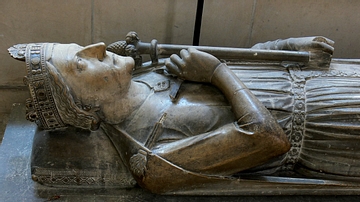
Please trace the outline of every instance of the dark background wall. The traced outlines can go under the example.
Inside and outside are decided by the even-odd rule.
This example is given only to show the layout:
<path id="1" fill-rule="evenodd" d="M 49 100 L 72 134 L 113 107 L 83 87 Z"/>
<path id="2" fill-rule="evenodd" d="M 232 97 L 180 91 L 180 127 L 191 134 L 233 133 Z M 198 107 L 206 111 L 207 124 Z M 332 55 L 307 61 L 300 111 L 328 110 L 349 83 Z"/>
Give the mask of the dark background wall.
<path id="1" fill-rule="evenodd" d="M 136 0 L 61 0 L 2 0 L 0 4 L 0 103 L 0 113 L 10 113 L 11 103 L 24 101 L 28 93 L 21 80 L 26 74 L 24 63 L 16 61 L 8 55 L 7 48 L 17 43 L 44 42 L 77 43 L 81 45 L 86 45 L 102 41 L 108 44 L 118 40 L 123 40 L 128 31 L 137 31 L 141 39 L 148 42 L 155 37 L 161 43 L 192 44 L 197 1 L 193 0 L 154 0 L 150 1 Z M 281 38 L 322 35 L 335 40 L 335 57 L 346 58 L 360 58 L 360 49 L 357 37 L 360 30 L 360 1 L 354 0 L 257 0 L 204 0 L 204 9 L 200 39 L 200 45 L 243 47 L 249 47 L 256 43 Z"/>

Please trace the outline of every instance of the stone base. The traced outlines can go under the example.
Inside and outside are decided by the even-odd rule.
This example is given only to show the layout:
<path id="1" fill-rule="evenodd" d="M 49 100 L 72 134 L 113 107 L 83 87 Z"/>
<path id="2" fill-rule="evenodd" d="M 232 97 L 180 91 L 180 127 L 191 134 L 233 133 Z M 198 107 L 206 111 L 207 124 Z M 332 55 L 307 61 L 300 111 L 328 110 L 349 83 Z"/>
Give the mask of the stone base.
<path id="1" fill-rule="evenodd" d="M 135 186 L 136 182 L 128 170 L 124 165 L 114 147 L 105 134 L 100 130 L 93 132 L 71 128 L 69 128 L 65 131 L 56 131 L 52 132 L 36 130 L 34 135 L 31 162 L 31 169 L 32 179 L 44 185 L 53 186 L 61 186 L 89 187 L 124 188 L 131 188 Z"/>
<path id="2" fill-rule="evenodd" d="M 200 189 L 176 194 L 183 194 L 178 196 L 170 195 L 154 195 L 138 187 L 124 188 L 129 185 L 133 186 L 132 181 L 128 184 L 120 183 L 122 178 L 128 174 L 123 172 L 121 166 L 112 162 L 119 160 L 113 151 L 102 151 L 102 146 L 96 144 L 98 138 L 102 138 L 101 135 L 89 135 L 83 131 L 73 130 L 71 134 L 77 133 L 78 138 L 73 138 L 74 142 L 68 142 L 68 145 L 82 143 L 76 150 L 65 150 L 61 148 L 50 148 L 51 143 L 47 146 L 40 142 L 34 137 L 35 133 L 42 134 L 38 137 L 49 135 L 47 138 L 59 138 L 58 145 L 65 136 L 57 136 L 60 134 L 46 134 L 40 131 L 36 132 L 37 128 L 35 124 L 29 122 L 24 119 L 24 106 L 16 105 L 11 114 L 0 149 L 0 201 L 44 201 L 49 200 L 72 201 L 204 201 L 208 202 L 217 201 L 311 201 L 359 201 L 359 197 L 355 195 L 360 193 L 356 187 L 328 186 L 317 185 L 307 189 L 288 186 L 269 186 L 264 190 L 264 185 L 256 186 L 241 185 L 244 195 L 250 194 L 253 196 L 224 196 L 230 193 L 223 192 L 220 196 L 210 196 L 216 194 L 216 185 L 211 192 Z M 48 156 L 44 155 L 37 155 L 33 160 L 33 177 L 39 181 L 39 176 L 46 172 L 51 182 L 45 183 L 54 187 L 45 186 L 35 182 L 31 179 L 31 169 L 30 162 L 33 143 L 41 148 L 36 148 L 33 152 L 40 152 L 57 151 Z M 96 165 L 91 156 L 95 154 L 103 159 Z M 68 176 L 69 180 L 54 178 L 60 175 Z M 57 158 L 67 154 L 72 154 L 62 161 Z M 85 176 L 97 179 L 91 180 L 80 180 Z M 219 184 L 218 195 L 224 189 Z M 82 163 L 71 158 L 80 157 Z M 328 194 L 325 196 L 313 195 L 315 194 Z M 116 173 L 115 177 L 111 175 L 112 171 Z M 79 171 L 82 165 L 85 170 Z M 88 147 L 94 150 L 84 150 Z M 73 180 L 70 186 L 66 184 Z M 98 179 L 103 179 L 93 184 Z M 84 140 L 90 140 L 85 144 Z M 54 168 L 54 172 L 48 171 Z M 242 183 L 235 183 L 239 186 Z M 292 190 L 291 193 L 285 190 Z M 274 194 L 278 196 L 269 196 Z M 284 196 L 280 194 L 289 194 Z M 38 168 L 34 167 L 35 163 Z M 339 196 L 331 196 L 336 194 Z"/>

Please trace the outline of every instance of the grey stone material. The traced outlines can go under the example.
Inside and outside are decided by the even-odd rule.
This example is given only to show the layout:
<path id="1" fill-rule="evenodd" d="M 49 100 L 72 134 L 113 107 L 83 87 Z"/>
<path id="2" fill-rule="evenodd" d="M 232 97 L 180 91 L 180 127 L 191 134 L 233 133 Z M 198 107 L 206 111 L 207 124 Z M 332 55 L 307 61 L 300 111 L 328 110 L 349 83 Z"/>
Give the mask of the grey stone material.
<path id="1" fill-rule="evenodd" d="M 255 201 L 280 202 L 290 201 L 294 202 L 301 201 L 311 201 L 318 202 L 322 201 L 331 202 L 340 201 L 344 202 L 349 201 L 358 201 L 360 198 L 359 196 L 316 196 L 312 195 L 282 196 L 183 196 L 161 195 L 155 195 L 137 187 L 130 189 L 106 188 L 82 188 L 79 186 L 69 188 L 44 186 L 37 183 L 31 179 L 30 168 L 30 158 L 32 147 L 32 142 L 36 129 L 36 125 L 30 122 L 26 121 L 23 115 L 25 112 L 25 107 L 19 104 L 15 105 L 9 118 L 3 142 L 0 146 L 0 201 L 8 202 L 17 201 L 103 201 L 185 201 L 189 202 L 196 201 L 212 202 L 219 201 L 226 201 L 251 202 Z"/>
<path id="2" fill-rule="evenodd" d="M 39 127 L 34 133 L 31 161 L 31 178 L 42 185 L 53 186 L 55 190 L 72 189 L 80 191 L 84 189 L 117 190 L 129 188 L 136 191 L 135 185 L 153 193 L 164 195 L 196 196 L 295 195 L 321 195 L 338 194 L 355 195 L 359 193 L 359 162 L 356 157 L 359 150 L 357 143 L 358 131 L 358 99 L 354 100 L 359 90 L 358 61 L 331 60 L 334 49 L 332 40 L 319 36 L 284 39 L 257 44 L 250 49 L 211 47 L 185 47 L 181 45 L 158 44 L 155 39 L 148 43 L 141 42 L 136 32 L 128 32 L 124 40 L 107 46 L 102 42 L 84 47 L 75 44 L 42 43 L 18 44 L 8 49 L 11 56 L 26 63 L 27 75 L 24 79 L 30 90 L 31 98 L 26 100 L 26 119 L 36 123 Z M 151 58 L 150 66 L 142 64 L 142 54 L 149 54 Z M 158 56 L 170 54 L 170 58 L 165 60 Z"/>
<path id="3" fill-rule="evenodd" d="M 129 172 L 125 167 L 110 141 L 106 140 L 107 136 L 101 131 L 91 132 L 72 128 L 65 131 L 55 131 L 51 132 L 39 130 L 35 132 L 32 154 L 31 168 L 33 180 L 45 185 L 54 186 L 67 186 L 75 185 L 79 186 L 129 188 L 133 187 L 136 183 Z"/>

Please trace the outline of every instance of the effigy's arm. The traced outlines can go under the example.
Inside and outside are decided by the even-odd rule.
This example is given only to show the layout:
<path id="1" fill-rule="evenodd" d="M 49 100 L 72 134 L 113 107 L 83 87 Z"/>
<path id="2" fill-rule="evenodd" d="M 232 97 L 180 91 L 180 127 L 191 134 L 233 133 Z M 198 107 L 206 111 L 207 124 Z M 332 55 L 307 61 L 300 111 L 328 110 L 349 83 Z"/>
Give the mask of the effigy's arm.
<path id="1" fill-rule="evenodd" d="M 283 39 L 285 40 L 279 39 L 274 41 L 270 41 L 262 43 L 255 44 L 251 49 L 273 50 L 280 50 L 301 51 L 311 51 L 316 50 L 323 51 L 330 54 L 333 54 L 334 48 L 334 41 L 325 37 L 319 36 L 315 36 L 317 37 L 305 37 L 293 38 Z"/>
<path id="2" fill-rule="evenodd" d="M 221 63 L 217 58 L 207 53 L 191 48 L 187 50 L 183 50 L 180 52 L 181 58 L 177 55 L 172 55 L 166 63 L 166 67 L 170 73 L 180 78 L 180 79 L 198 82 L 210 83 L 220 89 L 230 103 L 230 104 L 239 124 L 243 124 L 251 122 L 262 122 L 263 119 L 273 119 L 269 112 L 264 106 L 250 91 L 243 83 L 238 76 L 237 76 L 229 69 L 225 63 Z"/>
<path id="3" fill-rule="evenodd" d="M 267 41 L 269 42 L 255 44 L 251 49 L 256 50 L 275 50 L 296 51 L 300 51 L 309 52 L 309 61 L 307 66 L 318 67 L 328 67 L 330 63 L 334 50 L 334 41 L 331 40 L 325 37 L 319 36 L 314 37 L 309 37 L 289 38 L 284 40 L 280 39 L 273 41 Z"/>
<path id="4" fill-rule="evenodd" d="M 221 90 L 230 103 L 236 118 L 233 123 L 225 125 L 213 131 L 184 139 L 168 144 L 161 146 L 153 151 L 171 162 L 184 168 L 193 171 L 210 174 L 215 174 L 228 175 L 262 164 L 274 157 L 282 154 L 288 151 L 289 147 L 289 143 L 283 130 L 277 123 L 268 110 L 264 106 L 248 89 L 241 81 L 228 67 L 213 56 L 195 49 L 181 50 L 181 58 L 176 55 L 172 55 L 166 65 L 170 73 L 174 74 L 183 79 L 198 82 L 207 82 L 213 84 Z"/>

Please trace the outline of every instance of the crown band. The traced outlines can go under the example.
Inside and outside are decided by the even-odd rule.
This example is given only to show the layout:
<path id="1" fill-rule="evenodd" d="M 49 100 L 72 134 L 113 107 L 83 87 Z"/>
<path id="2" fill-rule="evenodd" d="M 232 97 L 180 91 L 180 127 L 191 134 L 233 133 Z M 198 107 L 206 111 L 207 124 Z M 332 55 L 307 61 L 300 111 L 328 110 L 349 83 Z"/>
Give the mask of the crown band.
<path id="1" fill-rule="evenodd" d="M 28 44 L 25 46 L 17 45 L 18 50 L 17 53 L 25 53 L 25 58 L 28 75 L 24 79 L 24 83 L 29 87 L 31 98 L 27 100 L 27 112 L 26 116 L 28 120 L 35 122 L 39 125 L 38 126 L 45 130 L 52 130 L 56 129 L 65 128 L 66 124 L 62 121 L 55 103 L 49 79 L 49 74 L 46 62 L 47 62 L 47 59 L 51 57 L 51 51 L 54 44 L 48 43 L 43 43 L 39 44 Z"/>

